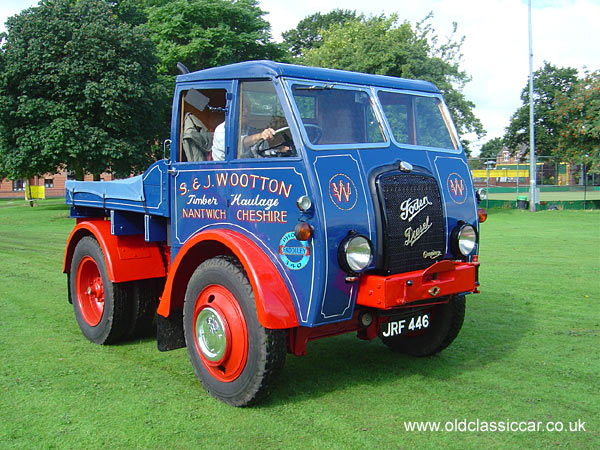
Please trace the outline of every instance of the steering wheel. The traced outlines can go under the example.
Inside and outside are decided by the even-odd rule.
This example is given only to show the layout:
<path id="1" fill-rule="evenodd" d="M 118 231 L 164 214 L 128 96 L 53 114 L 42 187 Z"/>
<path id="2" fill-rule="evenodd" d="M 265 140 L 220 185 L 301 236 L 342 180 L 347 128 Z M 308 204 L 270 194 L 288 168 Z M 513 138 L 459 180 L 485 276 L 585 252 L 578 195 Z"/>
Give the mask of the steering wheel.
<path id="1" fill-rule="evenodd" d="M 261 157 L 270 156 L 280 157 L 283 156 L 290 156 L 295 154 L 295 150 L 293 142 L 290 135 L 284 132 L 289 130 L 289 126 L 285 126 L 275 131 L 274 136 L 282 132 L 282 142 L 276 145 L 263 149 L 258 148 L 256 151 Z M 259 146 L 266 140 L 261 139 L 254 145 Z M 282 147 L 288 147 L 288 150 L 283 150 Z"/>
<path id="2" fill-rule="evenodd" d="M 319 143 L 318 142 L 321 138 L 323 134 L 323 131 L 321 127 L 315 124 L 309 123 L 304 123 L 304 125 L 308 139 L 309 139 L 310 143 L 315 144 Z"/>

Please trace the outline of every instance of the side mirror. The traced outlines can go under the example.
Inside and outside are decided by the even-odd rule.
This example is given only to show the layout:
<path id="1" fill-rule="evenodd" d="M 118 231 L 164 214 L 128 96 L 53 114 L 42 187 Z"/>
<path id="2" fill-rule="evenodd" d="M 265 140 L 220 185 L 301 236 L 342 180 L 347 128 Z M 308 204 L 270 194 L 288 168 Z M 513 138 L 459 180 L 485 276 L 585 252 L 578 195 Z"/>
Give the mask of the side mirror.
<path id="1" fill-rule="evenodd" d="M 167 139 L 163 141 L 163 159 L 168 159 L 167 156 L 167 148 L 168 146 L 170 150 L 171 140 L 169 139 Z M 170 151 L 169 154 L 170 156 Z"/>
<path id="2" fill-rule="evenodd" d="M 488 193 L 486 188 L 481 188 L 476 191 L 477 201 L 478 203 L 482 201 L 487 199 Z"/>

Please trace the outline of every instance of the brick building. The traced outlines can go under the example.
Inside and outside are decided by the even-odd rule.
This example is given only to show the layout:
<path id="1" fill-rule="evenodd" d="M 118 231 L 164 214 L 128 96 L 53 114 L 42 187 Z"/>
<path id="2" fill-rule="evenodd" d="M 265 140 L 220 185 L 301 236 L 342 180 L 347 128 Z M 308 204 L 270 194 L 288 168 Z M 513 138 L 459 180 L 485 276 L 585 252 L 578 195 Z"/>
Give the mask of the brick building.
<path id="1" fill-rule="evenodd" d="M 497 153 L 496 158 L 496 165 L 507 164 L 505 163 L 512 164 L 517 164 L 515 163 L 523 164 L 527 164 L 525 160 L 526 148 L 519 148 L 514 154 L 507 148 L 503 146 L 503 149 Z"/>
<path id="2" fill-rule="evenodd" d="M 46 174 L 42 176 L 29 179 L 31 186 L 45 186 L 45 197 L 61 197 L 65 195 L 65 181 L 72 178 L 67 171 L 62 171 L 56 174 Z M 21 179 L 13 180 L 3 179 L 0 183 L 0 198 L 25 198 L 26 179 Z M 109 181 L 115 178 L 110 174 L 103 174 L 101 179 Z M 87 174 L 84 180 L 89 181 L 93 180 L 92 174 Z"/>

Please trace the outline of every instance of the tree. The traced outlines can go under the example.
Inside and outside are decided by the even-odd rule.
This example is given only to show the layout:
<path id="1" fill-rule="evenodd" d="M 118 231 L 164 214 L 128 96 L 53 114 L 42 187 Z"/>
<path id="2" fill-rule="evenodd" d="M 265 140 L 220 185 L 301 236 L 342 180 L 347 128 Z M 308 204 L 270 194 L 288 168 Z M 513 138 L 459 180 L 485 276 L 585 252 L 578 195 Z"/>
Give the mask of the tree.
<path id="1" fill-rule="evenodd" d="M 111 6 L 114 13 L 120 20 L 133 26 L 139 26 L 147 21 L 147 16 L 146 9 L 148 6 L 148 0 L 104 0 Z"/>
<path id="2" fill-rule="evenodd" d="M 335 68 L 361 72 L 399 77 L 423 79 L 434 83 L 443 93 L 460 134 L 474 132 L 481 137 L 484 133 L 482 124 L 472 111 L 475 105 L 466 99 L 462 91 L 465 84 L 470 78 L 460 67 L 462 39 L 455 41 L 453 35 L 448 38 L 447 42 L 440 44 L 433 28 L 427 23 L 431 14 L 413 28 L 409 22 L 399 23 L 396 14 L 389 17 L 383 15 L 369 18 L 361 17 L 332 25 L 328 30 L 324 31 L 320 45 L 309 49 L 300 61 L 308 65 Z"/>
<path id="3" fill-rule="evenodd" d="M 573 163 L 586 163 L 589 167 L 591 172 L 599 172 L 600 166 L 600 70 L 585 75 L 582 79 L 576 82 L 569 91 L 570 93 L 561 92 L 556 96 L 551 116 L 555 121 L 564 124 L 558 137 L 558 145 L 553 149 L 553 153 L 565 161 Z"/>
<path id="4" fill-rule="evenodd" d="M 335 9 L 325 15 L 318 12 L 307 17 L 300 21 L 295 28 L 282 33 L 283 38 L 291 53 L 295 57 L 303 56 L 306 51 L 320 46 L 322 42 L 322 33 L 327 30 L 333 25 L 341 25 L 350 20 L 354 20 L 358 19 L 356 11 Z"/>
<path id="5" fill-rule="evenodd" d="M 148 21 L 145 25 L 151 38 L 155 43 L 159 60 L 158 73 L 165 75 L 176 75 L 176 62 L 182 62 L 192 71 L 241 61 L 257 59 L 278 59 L 285 55 L 280 45 L 271 41 L 270 24 L 261 17 L 266 13 L 257 6 L 256 0 L 146 0 Z"/>
<path id="6" fill-rule="evenodd" d="M 86 171 L 97 177 L 107 169 L 122 177 L 145 168 L 152 158 L 151 149 L 157 127 L 156 60 L 152 43 L 139 30 L 121 22 L 107 3 L 100 0 L 42 0 L 39 5 L 10 18 L 7 22 L 7 33 L 2 36 L 0 51 L 0 172 L 12 178 L 25 178 L 57 171 L 64 167 L 74 170 L 80 180 Z"/>
<path id="7" fill-rule="evenodd" d="M 559 68 L 545 61 L 544 67 L 534 72 L 534 121 L 535 149 L 536 155 L 551 155 L 552 151 L 558 147 L 558 141 L 563 123 L 551 114 L 555 100 L 561 93 L 570 97 L 573 85 L 577 80 L 577 70 L 573 68 Z M 529 84 L 527 83 L 521 94 L 522 105 L 513 115 L 504 137 L 505 145 L 514 151 L 519 144 L 529 146 L 530 121 L 529 102 Z"/>
<path id="8" fill-rule="evenodd" d="M 503 146 L 504 147 L 502 138 L 498 137 L 492 139 L 483 145 L 480 152 L 479 159 L 484 160 L 495 160 L 498 153 L 503 150 Z"/>

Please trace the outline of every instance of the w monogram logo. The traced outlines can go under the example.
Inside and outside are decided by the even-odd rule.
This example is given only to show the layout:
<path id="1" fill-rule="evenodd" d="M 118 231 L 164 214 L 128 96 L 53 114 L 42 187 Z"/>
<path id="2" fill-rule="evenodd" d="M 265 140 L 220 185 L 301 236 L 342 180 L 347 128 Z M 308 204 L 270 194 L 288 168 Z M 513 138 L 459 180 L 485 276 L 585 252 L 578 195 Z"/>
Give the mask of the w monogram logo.
<path id="1" fill-rule="evenodd" d="M 332 188 L 333 194 L 339 203 L 344 199 L 346 203 L 348 203 L 352 194 L 352 190 L 349 181 L 345 185 L 342 180 L 339 180 L 339 186 L 332 182 Z"/>
<path id="2" fill-rule="evenodd" d="M 451 173 L 447 180 L 447 185 L 450 196 L 455 203 L 460 204 L 464 203 L 467 197 L 466 184 L 462 176 L 456 173 Z"/>
<path id="3" fill-rule="evenodd" d="M 353 181 L 346 175 L 340 173 L 333 176 L 329 181 L 329 193 L 332 201 L 336 207 L 342 210 L 349 210 L 353 209 L 357 202 L 357 191 Z"/>
<path id="4" fill-rule="evenodd" d="M 455 197 L 459 196 L 461 197 L 463 196 L 464 188 L 464 184 L 462 179 L 458 180 L 460 179 L 455 178 L 454 180 L 450 179 L 450 185 L 452 192 Z"/>

